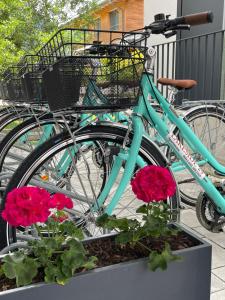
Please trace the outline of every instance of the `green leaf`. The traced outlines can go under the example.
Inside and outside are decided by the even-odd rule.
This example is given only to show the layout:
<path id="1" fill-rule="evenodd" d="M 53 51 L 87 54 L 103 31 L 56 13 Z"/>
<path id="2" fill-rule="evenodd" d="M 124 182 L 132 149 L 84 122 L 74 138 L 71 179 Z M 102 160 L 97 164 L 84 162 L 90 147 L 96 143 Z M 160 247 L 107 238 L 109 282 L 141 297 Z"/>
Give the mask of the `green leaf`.
<path id="1" fill-rule="evenodd" d="M 4 276 L 4 271 L 1 265 L 0 268 L 0 278 L 3 274 Z"/>
<path id="2" fill-rule="evenodd" d="M 110 218 L 112 219 L 109 219 L 105 227 L 109 229 L 110 230 L 118 229 L 121 230 L 128 230 L 129 228 L 129 224 L 127 219 L 125 218 L 118 219 L 114 218 Z"/>
<path id="3" fill-rule="evenodd" d="M 164 259 L 161 253 L 157 253 L 156 251 L 152 251 L 150 255 L 149 256 L 149 260 L 148 265 L 150 269 L 150 270 L 155 271 L 159 268 L 162 268 L 160 269 L 165 270 L 167 267 L 167 263 Z"/>
<path id="4" fill-rule="evenodd" d="M 38 264 L 35 260 L 35 259 L 28 257 L 24 254 L 18 253 L 19 254 L 9 255 L 7 256 L 2 259 L 3 263 L 3 270 L 6 277 L 10 279 L 14 279 L 15 277 L 16 281 L 17 287 L 26 285 L 30 284 L 35 276 L 37 275 L 38 271 Z"/>
<path id="5" fill-rule="evenodd" d="M 104 214 L 98 218 L 97 221 L 97 225 L 101 227 L 105 228 L 109 230 L 113 230 L 126 231 L 134 229 L 137 229 L 140 225 L 140 224 L 135 218 L 134 220 L 132 219 L 122 218 L 118 219 L 114 216 L 109 216 L 106 214 Z"/>
<path id="6" fill-rule="evenodd" d="M 76 227 L 75 224 L 74 225 L 71 221 L 65 222 L 61 223 L 60 226 L 60 230 L 62 233 L 62 234 L 79 239 L 79 240 L 83 240 L 84 238 L 84 237 L 83 233 L 81 229 Z"/>
<path id="7" fill-rule="evenodd" d="M 96 225 L 100 227 L 104 227 L 104 226 L 107 222 L 109 219 L 109 215 L 105 213 L 103 214 L 96 219 Z"/>
<path id="8" fill-rule="evenodd" d="M 70 280 L 68 279 L 72 276 L 66 276 L 62 273 L 61 268 L 61 266 L 59 262 L 57 265 L 55 265 L 52 263 L 48 263 L 44 270 L 45 274 L 45 282 L 49 283 L 56 282 L 59 284 L 64 285 Z"/>
<path id="9" fill-rule="evenodd" d="M 85 249 L 84 248 L 83 243 L 75 239 L 69 239 L 68 241 L 67 239 L 66 245 L 68 246 L 75 252 L 85 253 Z"/>
<path id="10" fill-rule="evenodd" d="M 146 214 L 148 210 L 147 206 L 145 204 L 141 206 L 136 210 L 137 213 Z"/>
<path id="11" fill-rule="evenodd" d="M 69 246 L 69 249 L 64 251 L 61 255 L 60 258 L 62 263 L 62 267 L 61 267 L 63 274 L 69 277 L 71 277 L 74 273 L 76 269 L 83 267 L 83 266 L 86 261 L 86 253 L 82 243 L 78 241 L 74 240 L 70 240 L 69 242 L 68 240 L 67 246 Z"/>
<path id="12" fill-rule="evenodd" d="M 180 261 L 182 258 L 180 256 L 176 255 L 174 255 L 171 251 L 169 244 L 166 243 L 165 246 L 164 250 L 160 253 L 156 252 L 157 251 L 152 251 L 149 256 L 149 260 L 148 265 L 150 269 L 150 270 L 154 271 L 158 269 L 159 268 L 162 270 L 166 270 L 168 265 L 168 263 L 175 261 Z"/>
<path id="13" fill-rule="evenodd" d="M 58 274 L 58 268 L 52 264 L 50 263 L 48 263 L 44 270 L 45 274 L 45 282 L 49 283 L 54 282 L 55 282 L 57 274 Z"/>
<path id="14" fill-rule="evenodd" d="M 89 270 L 95 268 L 96 266 L 96 262 L 98 261 L 97 257 L 93 256 L 91 256 L 88 260 L 88 261 L 83 264 L 83 266 L 84 268 Z"/>
<path id="15" fill-rule="evenodd" d="M 125 244 L 129 242 L 133 242 L 133 232 L 129 232 L 130 231 L 126 232 L 122 232 L 117 235 L 115 240 L 117 244 L 118 243 L 121 244 Z"/>
<path id="16" fill-rule="evenodd" d="M 62 265 L 70 270 L 71 271 L 68 271 L 73 273 L 72 271 L 82 266 L 82 265 L 85 261 L 85 257 L 83 253 L 75 252 L 74 252 L 72 248 L 70 250 L 64 251 L 64 252 L 61 256 L 62 261 Z"/>
<path id="17" fill-rule="evenodd" d="M 66 243 L 64 246 L 65 250 L 61 253 L 56 253 L 55 260 L 48 264 L 45 268 L 45 282 L 56 282 L 60 284 L 64 284 L 68 282 L 68 281 L 74 274 L 77 269 L 85 267 L 90 268 L 94 268 L 96 259 L 94 258 L 87 259 L 85 249 L 82 243 L 75 239 L 71 238 L 66 241 Z M 55 258 L 53 254 L 52 259 Z"/>
<path id="18" fill-rule="evenodd" d="M 51 249 L 54 250 L 58 249 L 59 246 L 62 246 L 58 244 L 60 243 L 57 243 L 57 239 L 48 237 L 49 238 L 43 239 L 44 241 L 44 243 L 46 247 Z"/>
<path id="19" fill-rule="evenodd" d="M 42 265 L 43 266 L 45 266 L 48 262 L 49 260 L 52 256 L 55 251 L 59 248 L 61 249 L 61 243 L 59 244 L 56 243 L 58 242 L 52 240 L 52 238 L 47 238 L 49 239 L 44 239 L 36 241 L 29 242 L 29 246 L 33 247 L 32 248 L 32 251 L 34 255 Z"/>

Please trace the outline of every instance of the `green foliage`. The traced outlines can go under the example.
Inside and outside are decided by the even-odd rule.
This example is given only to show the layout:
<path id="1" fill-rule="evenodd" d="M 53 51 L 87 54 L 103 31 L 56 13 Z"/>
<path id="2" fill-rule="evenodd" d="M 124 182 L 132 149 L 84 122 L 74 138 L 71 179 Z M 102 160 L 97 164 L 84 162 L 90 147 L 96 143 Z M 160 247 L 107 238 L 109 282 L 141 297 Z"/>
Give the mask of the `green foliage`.
<path id="1" fill-rule="evenodd" d="M 97 257 L 93 256 L 92 256 L 90 257 L 89 257 L 88 261 L 86 261 L 83 265 L 84 268 L 88 270 L 90 270 L 96 267 L 97 259 L 98 261 Z"/>
<path id="2" fill-rule="evenodd" d="M 57 281 L 60 284 L 64 285 L 67 281 L 67 280 L 66 276 L 64 276 L 61 270 L 60 265 L 54 265 L 54 264 L 50 262 L 46 265 L 45 270 L 45 282 L 49 283 Z"/>
<path id="3" fill-rule="evenodd" d="M 30 241 L 28 244 L 28 250 L 22 249 L 16 252 L 12 255 L 5 256 L 2 260 L 2 266 L 0 272 L 10 279 L 16 279 L 17 286 L 30 284 L 39 271 L 44 272 L 44 280 L 49 283 L 54 282 L 64 285 L 77 271 L 91 269 L 95 267 L 97 258 L 93 256 L 89 256 L 82 243 L 83 235 L 81 229 L 78 228 L 68 219 L 62 222 L 56 222 L 52 216 L 51 216 L 44 226 L 34 224 L 41 238 L 37 240 Z M 169 214 L 169 207 L 163 202 L 152 202 L 141 206 L 137 211 L 138 214 L 142 214 L 142 221 L 140 222 L 136 219 L 130 219 L 124 218 L 118 219 L 114 216 L 109 216 L 105 214 L 98 218 L 97 225 L 105 229 L 119 232 L 116 238 L 116 242 L 124 245 L 128 243 L 133 247 L 138 245 L 148 251 L 149 255 L 148 265 L 150 270 L 154 271 L 159 268 L 165 270 L 170 262 L 175 261 L 180 259 L 180 257 L 172 253 L 169 245 L 166 241 L 161 251 L 153 251 L 149 249 L 144 240 L 151 237 L 156 238 L 166 237 L 177 234 L 177 230 L 172 227 L 168 226 Z M 65 212 L 59 211 L 53 214 L 57 217 L 62 216 Z M 47 238 L 41 235 L 42 232 L 49 233 Z"/>
<path id="4" fill-rule="evenodd" d="M 128 231 L 134 230 L 139 226 L 139 222 L 136 220 L 135 220 L 124 218 L 117 219 L 113 216 L 109 216 L 106 214 L 104 214 L 98 218 L 97 221 L 97 226 L 111 230 Z"/>
<path id="5" fill-rule="evenodd" d="M 33 279 L 37 274 L 39 270 L 44 270 L 44 278 L 46 282 L 56 282 L 63 285 L 67 283 L 77 270 L 81 268 L 90 269 L 95 268 L 97 257 L 88 257 L 88 256 L 80 239 L 84 238 L 83 237 L 82 231 L 71 222 L 67 221 L 60 223 L 53 222 L 50 218 L 46 229 L 52 234 L 47 238 L 43 237 L 39 240 L 29 241 L 29 251 L 27 254 L 27 250 L 21 250 L 11 255 L 6 256 L 2 261 L 3 265 L 2 269 L 5 276 L 11 279 L 16 279 L 17 286 L 27 285 L 31 283 Z"/>
<path id="6" fill-rule="evenodd" d="M 24 54 L 34 54 L 47 41 L 60 26 L 62 24 L 69 20 L 75 11 L 80 12 L 84 15 L 88 11 L 93 8 L 93 4 L 97 1 L 67 0 L 0 0 L 0 71 L 1 73 L 10 65 L 18 62 Z M 88 19 L 88 12 L 86 17 Z"/>
<path id="7" fill-rule="evenodd" d="M 9 255 L 3 258 L 2 261 L 4 263 L 2 268 L 6 277 L 10 279 L 16 279 L 16 283 L 18 287 L 21 286 L 30 284 L 35 276 L 36 276 L 38 272 L 38 268 L 39 264 L 35 259 L 31 258 L 24 254 L 20 252 L 19 252 L 12 256 Z"/>
<path id="8" fill-rule="evenodd" d="M 62 253 L 57 255 L 57 258 L 53 261 L 52 259 L 45 264 L 47 265 L 43 265 L 45 273 L 45 282 L 56 282 L 63 285 L 67 283 L 77 269 L 83 268 L 88 269 L 95 267 L 96 258 L 94 257 L 87 258 L 85 250 L 81 242 L 74 239 L 69 239 L 66 243 L 65 248 Z"/>
<path id="9" fill-rule="evenodd" d="M 73 223 L 71 222 L 66 222 L 61 224 L 60 224 L 59 228 L 61 231 L 63 235 L 65 235 L 76 238 L 80 240 L 84 239 L 84 237 L 83 233 L 79 228 L 75 227 Z"/>
<path id="10" fill-rule="evenodd" d="M 162 270 L 166 270 L 169 262 L 176 261 L 182 260 L 180 259 L 182 258 L 178 256 L 173 254 L 172 253 L 169 245 L 166 242 L 164 250 L 160 253 L 156 252 L 157 251 L 152 251 L 149 256 L 149 260 L 148 265 L 150 269 L 150 270 L 154 271 L 158 268 L 160 268 Z"/>
<path id="11" fill-rule="evenodd" d="M 178 230 L 172 227 L 168 226 L 168 222 L 170 219 L 169 207 L 165 202 L 162 201 L 158 202 L 154 202 L 145 204 L 138 208 L 136 212 L 139 214 L 142 214 L 142 222 L 140 222 L 136 219 L 128 219 L 124 218 L 118 219 L 115 217 L 104 214 L 98 218 L 97 225 L 102 227 L 106 229 L 120 231 L 116 238 L 116 242 L 122 244 L 130 243 L 132 247 L 132 245 L 139 244 L 139 246 L 143 247 L 149 251 L 149 268 L 154 272 L 158 267 L 165 271 L 168 263 L 175 260 L 179 260 L 179 256 L 172 254 L 169 245 L 165 242 L 164 248 L 161 253 L 156 251 L 152 251 L 145 246 L 143 240 L 145 238 L 155 238 L 166 237 L 177 234 Z"/>
<path id="12" fill-rule="evenodd" d="M 2 266 L 0 266 L 0 277 L 4 275 L 4 272 Z"/>

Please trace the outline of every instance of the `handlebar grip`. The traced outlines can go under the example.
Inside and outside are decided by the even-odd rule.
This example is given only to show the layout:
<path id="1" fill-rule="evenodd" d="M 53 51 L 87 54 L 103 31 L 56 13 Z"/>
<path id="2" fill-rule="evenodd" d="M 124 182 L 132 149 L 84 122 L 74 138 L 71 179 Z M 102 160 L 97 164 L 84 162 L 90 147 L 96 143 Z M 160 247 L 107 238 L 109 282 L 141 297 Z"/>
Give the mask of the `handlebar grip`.
<path id="1" fill-rule="evenodd" d="M 192 25 L 192 26 L 204 24 L 208 23 L 212 23 L 213 21 L 213 13 L 211 12 L 204 12 L 202 13 L 198 13 L 190 15 L 184 16 L 183 15 L 184 20 L 184 24 Z"/>

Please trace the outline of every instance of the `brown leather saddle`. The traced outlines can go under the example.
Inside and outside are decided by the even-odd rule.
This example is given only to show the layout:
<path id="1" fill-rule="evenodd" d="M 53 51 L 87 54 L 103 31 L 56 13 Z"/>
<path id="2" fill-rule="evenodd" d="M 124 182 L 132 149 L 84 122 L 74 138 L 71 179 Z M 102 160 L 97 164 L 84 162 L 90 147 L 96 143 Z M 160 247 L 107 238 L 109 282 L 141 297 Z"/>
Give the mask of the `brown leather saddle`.
<path id="1" fill-rule="evenodd" d="M 184 89 L 190 89 L 195 86 L 197 85 L 197 81 L 189 79 L 183 80 L 177 80 L 166 78 L 161 78 L 157 80 L 157 82 L 163 85 L 169 86 L 168 85 L 175 87 L 179 90 Z"/>

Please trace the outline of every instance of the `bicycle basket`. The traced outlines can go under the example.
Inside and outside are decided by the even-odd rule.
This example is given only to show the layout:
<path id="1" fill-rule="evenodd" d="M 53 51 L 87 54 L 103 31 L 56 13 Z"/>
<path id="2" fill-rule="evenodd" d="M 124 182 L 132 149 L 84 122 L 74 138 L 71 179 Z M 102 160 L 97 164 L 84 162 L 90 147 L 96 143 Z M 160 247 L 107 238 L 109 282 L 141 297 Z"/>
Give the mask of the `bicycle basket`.
<path id="1" fill-rule="evenodd" d="M 2 75 L 1 84 L 1 99 L 4 100 L 9 100 L 9 95 L 7 85 L 7 80 L 6 80 L 8 75 L 7 72 L 9 70 L 5 71 Z"/>
<path id="2" fill-rule="evenodd" d="M 120 109 L 124 109 L 136 105 L 139 92 L 139 81 L 144 67 L 146 46 L 146 40 L 138 44 L 132 43 L 132 45 L 125 42 L 123 38 L 126 33 L 122 32 L 103 31 L 76 29 L 63 29 L 56 34 L 37 54 L 44 55 L 48 53 L 57 57 L 57 61 L 50 67 L 43 72 L 43 82 L 48 103 L 51 110 L 56 110 L 71 107 L 87 110 L 105 109 L 109 110 Z M 134 40 L 136 36 L 141 33 L 133 32 Z"/>
<path id="3" fill-rule="evenodd" d="M 3 92 L 5 100 L 18 101 L 24 101 L 25 97 L 23 86 L 19 73 L 20 71 L 20 66 L 16 65 L 12 66 L 10 66 L 4 74 L 4 77 L 2 83 L 4 94 Z"/>
<path id="4" fill-rule="evenodd" d="M 23 59 L 22 63 L 20 63 L 24 66 L 22 67 L 20 73 L 22 78 L 22 82 L 27 102 L 39 103 L 43 103 L 46 102 L 45 90 L 44 89 L 43 85 L 42 74 L 44 71 L 46 69 L 53 63 L 55 58 L 50 56 L 46 57 L 41 56 L 37 55 L 26 55 Z"/>

